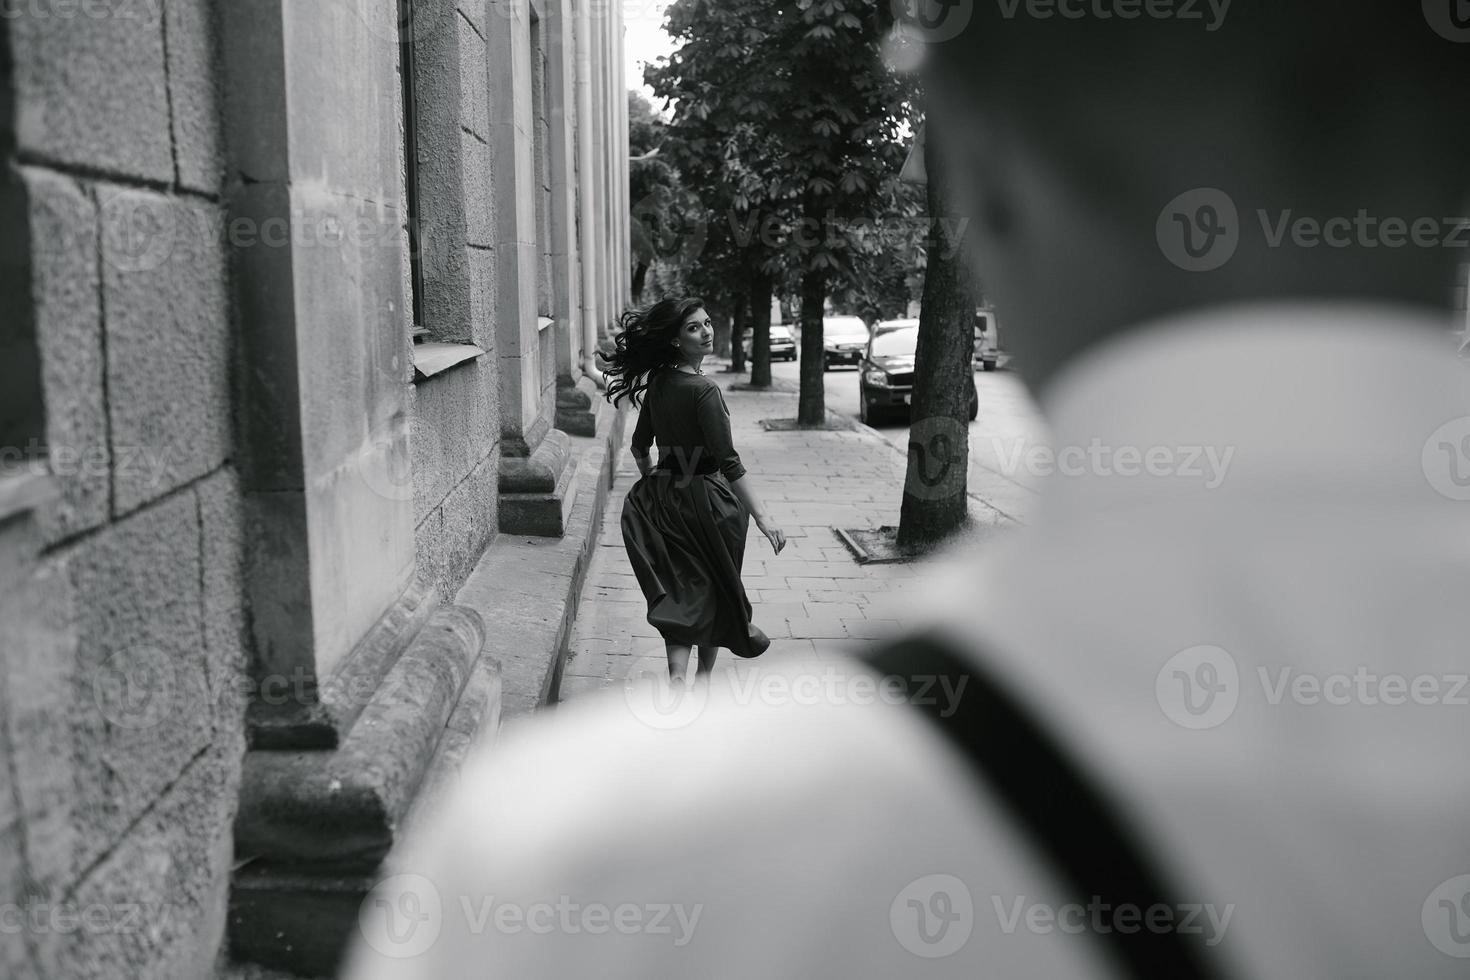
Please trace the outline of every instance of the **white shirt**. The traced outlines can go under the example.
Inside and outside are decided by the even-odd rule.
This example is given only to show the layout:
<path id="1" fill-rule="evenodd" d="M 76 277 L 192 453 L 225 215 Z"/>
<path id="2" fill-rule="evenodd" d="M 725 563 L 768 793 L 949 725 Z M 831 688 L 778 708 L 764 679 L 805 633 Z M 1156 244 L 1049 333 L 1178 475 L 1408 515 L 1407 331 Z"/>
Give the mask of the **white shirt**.
<path id="1" fill-rule="evenodd" d="M 1470 365 L 1454 360 L 1447 324 L 1401 309 L 1299 305 L 1216 310 L 1138 330 L 1096 349 L 1058 378 L 1047 406 L 1056 463 L 1033 525 L 928 582 L 929 607 L 912 625 L 938 629 L 990 667 L 1127 810 L 1179 887 L 1169 923 L 1201 931 L 1229 977 L 1462 978 L 1469 964 L 1470 858 Z M 520 727 L 474 763 L 441 823 L 394 862 L 410 892 L 378 896 L 425 925 L 411 941 L 392 943 L 364 903 L 365 946 L 351 975 L 365 980 L 449 980 L 460 977 L 1107 977 L 1094 929 L 1136 925 L 1145 912 L 1080 908 L 917 709 L 830 680 L 861 673 L 836 653 L 780 668 L 792 686 L 765 698 L 720 687 L 685 719 L 650 711 L 647 692 L 612 691 Z M 829 686 L 815 705 L 785 695 L 816 676 Z"/>

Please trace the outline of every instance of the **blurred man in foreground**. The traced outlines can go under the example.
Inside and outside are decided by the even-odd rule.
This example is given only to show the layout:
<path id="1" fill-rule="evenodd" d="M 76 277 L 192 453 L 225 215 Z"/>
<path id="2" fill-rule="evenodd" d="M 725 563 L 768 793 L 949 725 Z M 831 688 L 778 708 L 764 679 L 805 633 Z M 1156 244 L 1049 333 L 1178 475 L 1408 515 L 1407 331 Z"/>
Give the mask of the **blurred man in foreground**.
<path id="1" fill-rule="evenodd" d="M 358 978 L 563 977 L 1090 977 L 1151 975 L 1149 964 L 1176 963 L 1169 977 L 1460 977 L 1470 952 L 1470 780 L 1463 760 L 1470 737 L 1470 380 L 1449 339 L 1456 264 L 1466 260 L 1470 136 L 1458 102 L 1470 54 L 1444 4 L 1237 4 L 1198 20 L 1183 5 L 924 3 L 930 146 L 953 172 L 970 216 L 974 259 L 1010 326 L 1010 345 L 1050 423 L 1057 465 L 1035 525 L 930 586 L 931 612 L 874 667 L 845 666 L 855 676 L 958 656 L 971 684 L 910 684 L 906 698 L 834 696 L 817 703 L 738 703 L 720 690 L 681 719 L 625 692 L 565 709 L 507 739 L 470 771 L 450 813 L 394 867 L 406 875 L 378 900 L 432 926 L 400 947 L 370 934 L 356 966 Z M 980 703 L 970 750 L 942 725 Z M 791 678 L 830 669 L 834 656 L 779 667 Z"/>

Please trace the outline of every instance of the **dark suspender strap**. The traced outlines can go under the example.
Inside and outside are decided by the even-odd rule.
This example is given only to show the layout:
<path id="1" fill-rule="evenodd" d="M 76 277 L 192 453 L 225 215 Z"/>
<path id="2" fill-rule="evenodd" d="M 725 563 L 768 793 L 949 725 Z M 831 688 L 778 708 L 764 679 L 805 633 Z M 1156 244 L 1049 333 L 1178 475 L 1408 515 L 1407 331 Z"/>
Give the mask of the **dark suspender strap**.
<path id="1" fill-rule="evenodd" d="M 979 778 L 1008 806 L 1013 819 L 1083 906 L 1097 896 L 1114 908 L 1128 905 L 1145 913 L 1157 904 L 1177 911 L 1175 896 L 1122 815 L 1053 738 L 974 660 L 962 657 L 932 636 L 915 636 L 886 645 L 862 658 L 880 673 L 899 682 L 912 701 L 968 759 Z M 1147 980 L 1220 980 L 1225 974 L 1209 957 L 1202 936 L 1173 929 L 1154 931 L 1141 927 L 1128 933 L 1114 928 L 1097 935 L 1123 976 Z M 957 703 L 940 703 L 933 691 L 958 691 Z M 939 678 L 948 678 L 949 687 L 940 686 Z"/>

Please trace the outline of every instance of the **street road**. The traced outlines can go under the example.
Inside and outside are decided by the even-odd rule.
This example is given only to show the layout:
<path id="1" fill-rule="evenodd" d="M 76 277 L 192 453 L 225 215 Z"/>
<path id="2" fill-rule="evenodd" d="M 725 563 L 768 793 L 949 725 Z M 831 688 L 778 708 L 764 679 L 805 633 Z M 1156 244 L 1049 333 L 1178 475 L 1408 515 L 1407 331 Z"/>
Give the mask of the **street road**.
<path id="1" fill-rule="evenodd" d="M 988 372 L 976 370 L 975 378 L 979 399 L 979 417 L 969 427 L 970 458 L 968 488 L 1006 514 L 1024 522 L 1036 499 L 1037 477 L 1027 471 L 1025 452 L 1033 446 L 1048 444 L 1045 429 L 1035 405 L 1018 376 L 1007 370 Z M 830 411 L 857 420 L 859 404 L 858 373 L 856 368 L 836 367 L 825 375 L 826 403 Z M 876 430 L 901 451 L 907 451 L 908 424 L 900 422 L 875 426 Z M 800 383 L 798 362 L 779 362 L 772 365 L 773 376 L 795 385 Z"/>

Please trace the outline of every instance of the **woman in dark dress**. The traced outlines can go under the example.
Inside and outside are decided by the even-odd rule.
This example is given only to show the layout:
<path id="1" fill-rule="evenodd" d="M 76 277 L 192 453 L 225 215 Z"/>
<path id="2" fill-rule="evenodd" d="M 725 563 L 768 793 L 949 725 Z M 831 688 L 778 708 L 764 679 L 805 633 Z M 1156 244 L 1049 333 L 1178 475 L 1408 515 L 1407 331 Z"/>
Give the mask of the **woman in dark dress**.
<path id="1" fill-rule="evenodd" d="M 720 388 L 702 374 L 701 363 L 713 350 L 713 329 L 700 299 L 663 300 L 646 309 L 625 312 L 615 351 L 607 360 L 608 398 L 616 404 L 625 397 L 641 408 L 630 444 L 641 477 L 628 492 L 620 521 L 629 559 L 648 604 L 648 620 L 664 637 L 671 682 L 686 685 L 691 648 L 699 648 L 695 682 L 708 682 L 721 646 L 743 657 L 755 657 L 769 648 L 769 638 L 751 623 L 751 607 L 740 578 L 748 526 L 752 517 L 777 554 L 784 548 L 785 535 L 766 515 L 731 440 L 729 416 Z M 656 440 L 660 450 L 657 466 L 650 462 L 650 448 Z"/>

